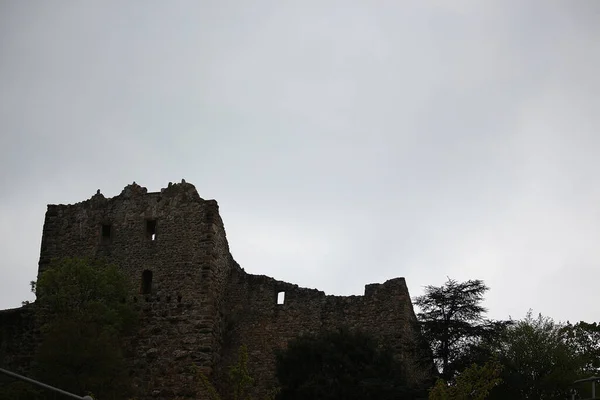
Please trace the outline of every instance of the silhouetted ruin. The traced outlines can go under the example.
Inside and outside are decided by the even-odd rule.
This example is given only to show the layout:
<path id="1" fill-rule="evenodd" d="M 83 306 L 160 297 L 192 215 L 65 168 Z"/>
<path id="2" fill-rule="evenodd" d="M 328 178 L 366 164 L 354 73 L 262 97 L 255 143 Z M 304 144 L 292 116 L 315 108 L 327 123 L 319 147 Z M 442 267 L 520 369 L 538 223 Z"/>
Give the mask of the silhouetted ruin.
<path id="1" fill-rule="evenodd" d="M 433 366 L 427 347 L 422 339 L 404 278 L 396 278 L 381 284 L 367 284 L 363 296 L 330 296 L 319 290 L 303 288 L 265 276 L 248 274 L 236 262 L 230 253 L 223 224 L 216 201 L 202 199 L 193 185 L 183 181 L 156 192 L 150 192 L 134 183 L 125 187 L 120 195 L 106 199 L 99 191 L 88 200 L 72 205 L 49 205 L 45 216 L 38 275 L 50 266 L 50 259 L 66 257 L 102 258 L 122 268 L 138 290 L 127 300 L 134 302 L 141 315 L 140 329 L 131 345 L 128 361 L 137 399 L 199 398 L 198 386 L 194 381 L 191 365 L 199 366 L 218 386 L 223 385 L 227 366 L 235 362 L 239 345 L 247 344 L 249 356 L 249 368 L 257 383 L 256 394 L 262 394 L 275 383 L 275 349 L 285 347 L 288 341 L 300 334 L 341 327 L 360 328 L 391 345 L 410 373 L 410 381 L 417 384 L 430 378 Z M 32 311 L 35 303 L 19 309 L 0 311 L 0 366 L 19 372 L 27 372 L 35 350 L 35 325 Z"/>

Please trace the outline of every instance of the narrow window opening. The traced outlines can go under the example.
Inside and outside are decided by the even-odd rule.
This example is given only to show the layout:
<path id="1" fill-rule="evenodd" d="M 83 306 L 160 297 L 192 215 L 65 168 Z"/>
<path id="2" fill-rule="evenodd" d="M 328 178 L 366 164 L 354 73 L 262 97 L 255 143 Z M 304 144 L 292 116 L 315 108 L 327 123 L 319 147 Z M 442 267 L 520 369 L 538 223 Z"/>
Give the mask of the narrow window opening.
<path id="1" fill-rule="evenodd" d="M 152 241 L 156 240 L 156 220 L 147 220 L 146 223 L 146 227 L 147 235 L 150 239 Z"/>
<path id="2" fill-rule="evenodd" d="M 105 240 L 105 241 L 110 239 L 111 237 L 111 225 L 109 224 L 102 224 L 101 232 L 102 236 L 102 239 Z"/>
<path id="3" fill-rule="evenodd" d="M 142 294 L 150 294 L 152 289 L 152 271 L 148 270 L 144 270 L 142 274 L 142 286 L 141 290 Z"/>
<path id="4" fill-rule="evenodd" d="M 178 303 L 181 303 L 182 297 L 181 295 L 178 295 L 177 300 Z"/>
<path id="5" fill-rule="evenodd" d="M 283 292 L 278 292 L 277 299 L 277 304 L 279 305 L 283 305 L 285 300 L 285 292 L 281 291 Z"/>

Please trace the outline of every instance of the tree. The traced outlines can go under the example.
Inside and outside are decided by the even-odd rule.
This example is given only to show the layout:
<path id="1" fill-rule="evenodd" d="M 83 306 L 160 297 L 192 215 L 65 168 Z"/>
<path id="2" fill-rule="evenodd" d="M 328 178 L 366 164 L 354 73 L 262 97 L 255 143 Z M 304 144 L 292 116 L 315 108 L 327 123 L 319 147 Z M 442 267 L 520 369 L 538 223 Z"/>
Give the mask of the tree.
<path id="1" fill-rule="evenodd" d="M 600 324 L 596 323 L 588 323 L 581 321 L 573 325 L 568 323 L 562 328 L 565 341 L 575 352 L 581 360 L 582 365 L 582 369 L 581 373 L 583 377 L 597 376 L 600 375 Z"/>
<path id="2" fill-rule="evenodd" d="M 248 361 L 248 354 L 246 345 L 242 345 L 239 350 L 238 355 L 238 363 L 230 367 L 229 371 L 229 375 L 232 386 L 232 400 L 244 400 L 249 399 L 249 390 L 252 386 L 255 380 L 250 376 L 247 365 Z"/>
<path id="3" fill-rule="evenodd" d="M 281 400 L 312 399 L 316 400 L 343 399 L 351 400 L 356 399 L 413 399 L 416 393 L 408 388 L 403 369 L 390 350 L 382 346 L 370 336 L 360 332 L 342 329 L 337 331 L 326 332 L 314 335 L 303 335 L 289 342 L 287 349 L 277 353 L 277 363 L 276 372 L 281 390 L 277 398 Z"/>
<path id="4" fill-rule="evenodd" d="M 104 399 L 122 398 L 129 388 L 122 350 L 123 339 L 135 325 L 135 313 L 130 304 L 124 301 L 130 292 L 127 278 L 115 267 L 98 262 L 79 259 L 64 259 L 52 263 L 50 267 L 40 276 L 36 286 L 36 317 L 40 326 L 42 340 L 36 355 L 36 375 L 45 382 L 71 392 L 83 395 L 91 392 Z"/>
<path id="5" fill-rule="evenodd" d="M 530 310 L 526 317 L 509 328 L 505 343 L 498 350 L 499 360 L 503 366 L 502 383 L 492 391 L 492 399 L 532 399 L 539 400 L 568 398 L 573 382 L 578 378 L 583 364 L 573 347 L 565 339 L 563 325 L 556 323 L 550 318 L 539 315 L 535 319 Z"/>
<path id="6" fill-rule="evenodd" d="M 505 327 L 506 322 L 491 321 L 484 318 L 486 310 L 481 304 L 485 293 L 490 289 L 480 280 L 469 280 L 461 283 L 449 278 L 443 286 L 426 286 L 424 295 L 415 298 L 414 303 L 422 310 L 417 315 L 424 336 L 430 344 L 437 365 L 443 379 L 451 380 L 456 372 L 473 363 L 473 357 L 486 359 L 487 355 L 477 354 L 484 352 L 486 348 L 483 344 L 493 341 Z"/>
<path id="7" fill-rule="evenodd" d="M 463 371 L 456 377 L 454 384 L 449 385 L 442 379 L 438 379 L 435 385 L 430 392 L 429 400 L 486 400 L 491 390 L 501 382 L 500 375 L 502 367 L 495 359 L 487 362 L 482 366 L 474 364 Z"/>
<path id="8" fill-rule="evenodd" d="M 249 393 L 254 383 L 254 379 L 251 376 L 248 369 L 248 353 L 246 345 L 241 345 L 238 351 L 238 359 L 237 363 L 229 367 L 229 383 L 231 386 L 231 396 L 226 398 L 230 398 L 233 400 L 253 400 Z M 210 400 L 222 400 L 223 398 L 205 375 L 197 368 L 195 368 L 198 377 L 202 385 Z M 276 391 L 275 389 L 271 395 L 271 393 L 266 396 L 265 400 L 272 400 Z"/>

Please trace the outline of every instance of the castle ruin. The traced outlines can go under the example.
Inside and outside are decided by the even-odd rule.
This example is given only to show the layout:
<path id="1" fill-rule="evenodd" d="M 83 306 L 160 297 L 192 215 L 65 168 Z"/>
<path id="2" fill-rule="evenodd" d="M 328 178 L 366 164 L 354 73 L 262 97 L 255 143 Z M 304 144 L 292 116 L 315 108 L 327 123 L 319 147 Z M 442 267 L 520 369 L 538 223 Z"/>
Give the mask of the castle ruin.
<path id="1" fill-rule="evenodd" d="M 128 359 L 134 386 L 139 399 L 199 398 L 190 365 L 201 367 L 218 386 L 223 385 L 226 367 L 236 362 L 238 346 L 246 343 L 249 356 L 249 368 L 257 383 L 256 394 L 262 394 L 275 383 L 275 349 L 285 347 L 287 342 L 298 335 L 341 327 L 359 328 L 390 344 L 396 355 L 405 365 L 412 383 L 417 385 L 430 378 L 433 366 L 426 344 L 422 339 L 404 278 L 396 278 L 381 284 L 366 284 L 364 296 L 330 296 L 319 290 L 303 288 L 265 276 L 246 273 L 236 262 L 230 253 L 224 227 L 216 201 L 202 199 L 193 185 L 183 181 L 156 192 L 150 192 L 135 183 L 128 186 L 117 196 L 108 199 L 99 192 L 87 200 L 73 205 L 49 205 L 46 212 L 40 254 L 38 275 L 48 268 L 52 259 L 66 257 L 102 258 L 122 268 L 137 289 L 127 301 L 134 302 L 141 315 L 141 323 Z M 25 373 L 34 353 L 35 329 L 31 309 L 34 305 L 0 312 L 0 366 Z"/>

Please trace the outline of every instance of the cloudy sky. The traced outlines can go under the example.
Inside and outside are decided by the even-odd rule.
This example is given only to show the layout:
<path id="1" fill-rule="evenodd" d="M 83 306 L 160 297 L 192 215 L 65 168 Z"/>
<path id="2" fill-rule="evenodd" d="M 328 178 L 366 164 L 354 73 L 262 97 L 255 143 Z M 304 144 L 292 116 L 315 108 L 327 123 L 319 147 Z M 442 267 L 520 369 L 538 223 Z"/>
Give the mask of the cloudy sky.
<path id="1" fill-rule="evenodd" d="M 35 278 L 46 204 L 79 202 L 92 196 L 97 189 L 112 197 L 134 180 L 152 192 L 184 178 L 195 185 L 203 198 L 218 200 L 233 255 L 248 272 L 268 275 L 338 295 L 362 294 L 365 285 L 404 275 L 412 295 L 421 294 L 425 284 L 441 285 L 448 276 L 461 280 L 479 277 L 491 287 L 485 303 L 492 318 L 522 317 L 529 308 L 561 320 L 598 320 L 600 256 L 600 1 L 559 1 L 327 1 L 71 1 L 0 3 L 0 309 L 20 306 L 21 300 L 32 299 L 27 282 Z"/>

